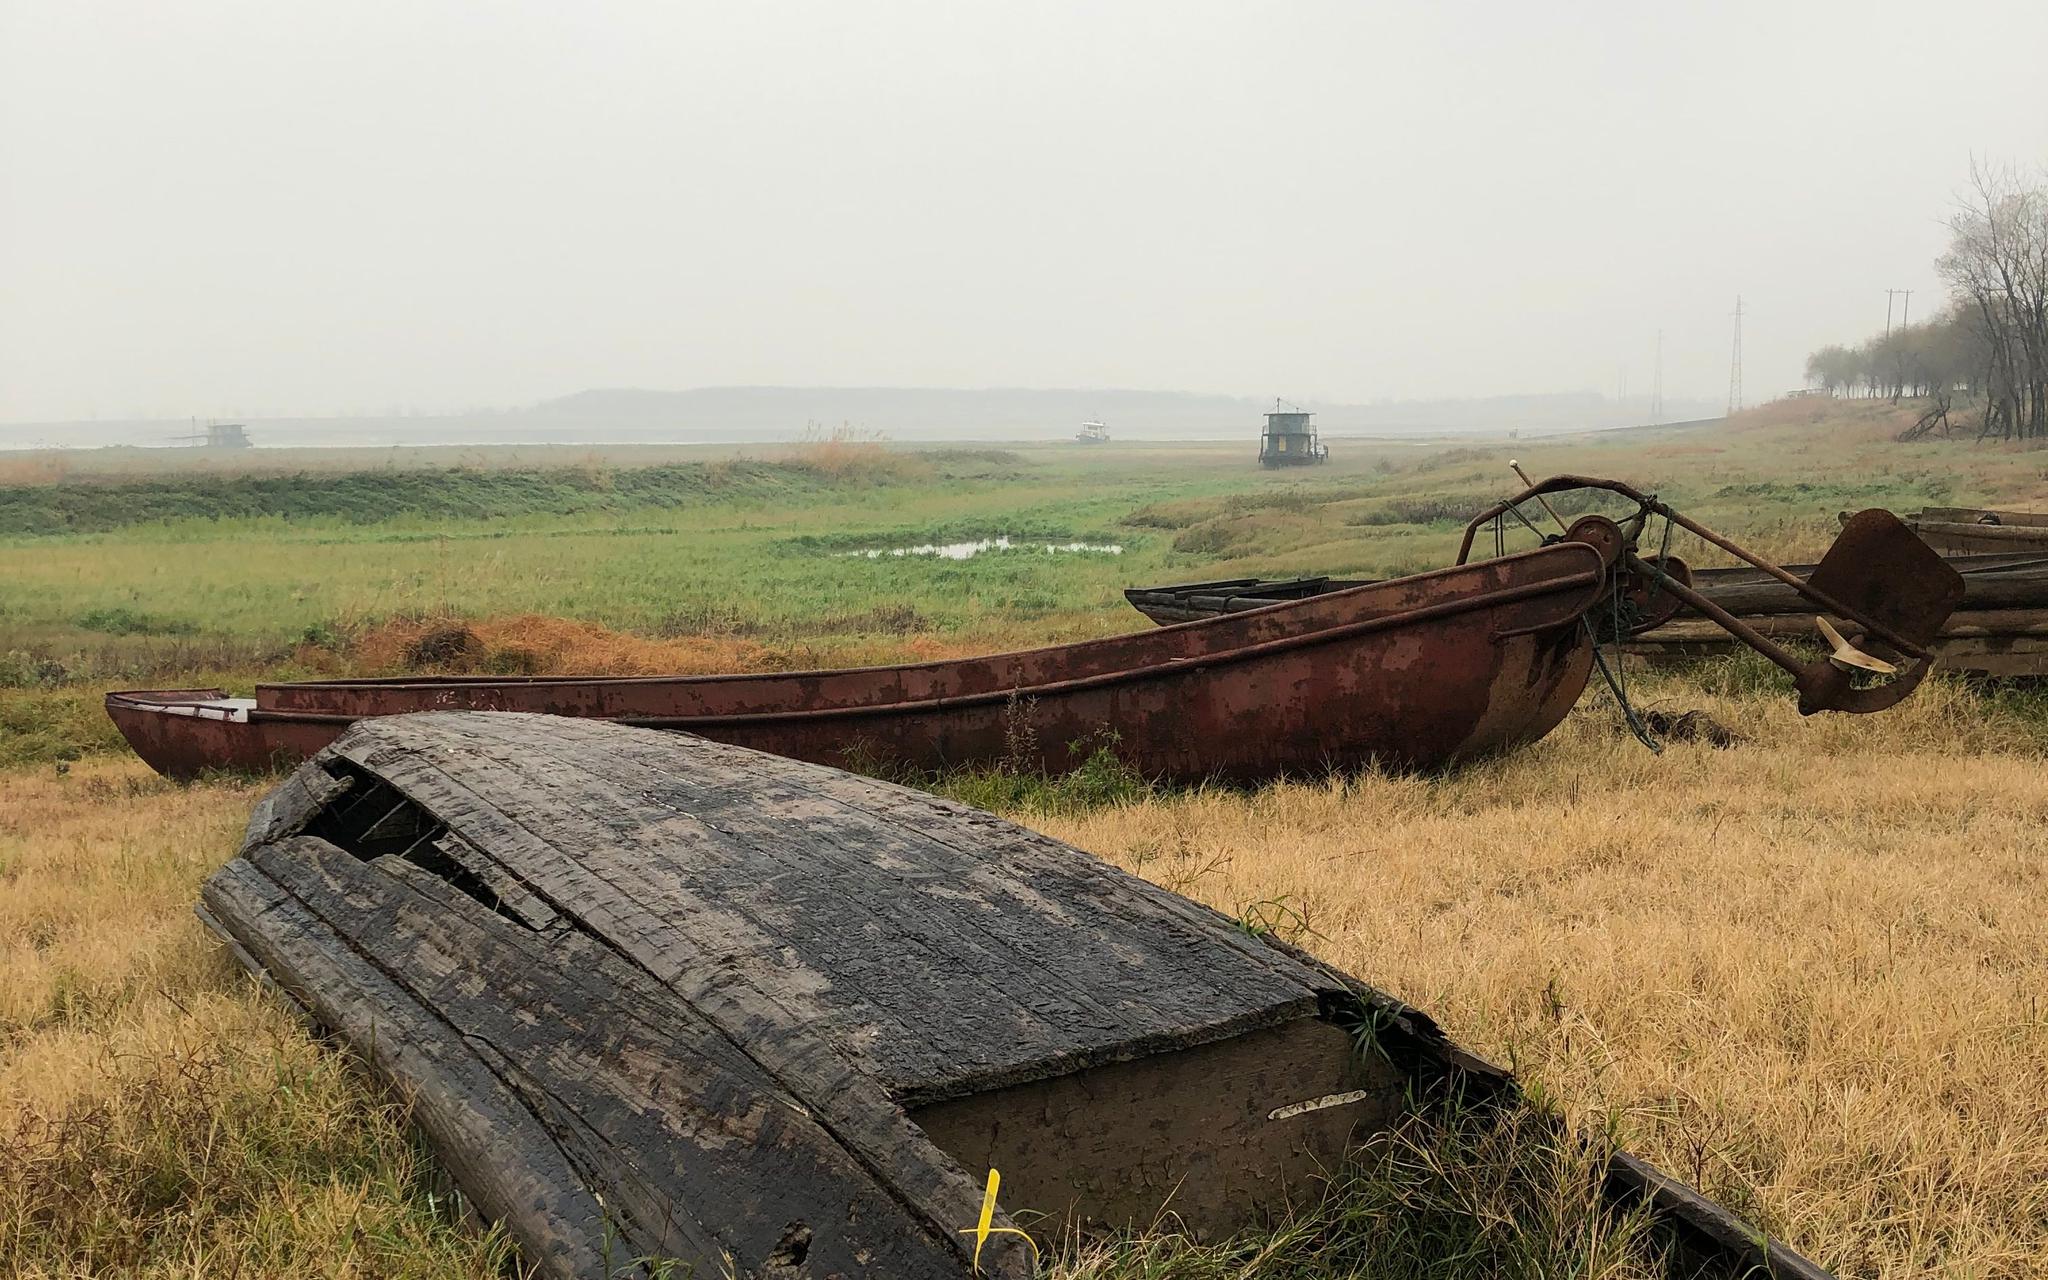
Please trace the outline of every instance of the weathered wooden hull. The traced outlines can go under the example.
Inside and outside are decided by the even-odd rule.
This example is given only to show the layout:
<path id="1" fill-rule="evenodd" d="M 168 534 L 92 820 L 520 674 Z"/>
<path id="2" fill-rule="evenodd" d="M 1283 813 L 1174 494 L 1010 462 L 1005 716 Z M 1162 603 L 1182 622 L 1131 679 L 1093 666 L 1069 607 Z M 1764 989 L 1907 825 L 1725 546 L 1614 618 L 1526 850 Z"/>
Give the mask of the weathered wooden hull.
<path id="1" fill-rule="evenodd" d="M 968 1276 L 986 1171 L 1002 1172 L 996 1227 L 1024 1224 L 1048 1243 L 1073 1226 L 1145 1226 L 1165 1207 L 1198 1234 L 1225 1234 L 1304 1194 L 1360 1140 L 1450 1096 L 1517 1106 L 1512 1079 L 1448 1041 L 1426 1017 L 1286 946 L 1039 834 L 928 794 L 692 737 L 526 715 L 450 714 L 369 719 L 293 775 L 256 808 L 242 852 L 204 886 L 202 913 L 242 960 L 351 1045 L 400 1094 L 460 1187 L 546 1277 L 665 1274 L 913 1279 Z M 1641 1162 L 1616 1155 L 1608 1183 L 1618 1200 L 1647 1203 L 1679 1251 L 1677 1275 L 1825 1275 Z M 1029 1276 L 1032 1253 L 1015 1235 L 997 1234 L 978 1259 L 983 1275 Z M 1372 1025 L 1373 1051 L 1357 1051 L 1348 1028 Z"/>
<path id="2" fill-rule="evenodd" d="M 306 758 L 360 718 L 432 710 L 527 710 L 688 731 L 726 742 L 820 763 L 928 770 L 1000 762 L 1057 772 L 1073 768 L 1103 746 L 1149 777 L 1254 780 L 1376 762 L 1426 768 L 1540 738 L 1564 717 L 1583 689 L 1592 659 L 1580 620 L 1601 595 L 1605 569 L 1599 553 L 1583 543 L 1566 544 L 1203 622 L 1086 643 L 957 661 L 852 670 L 688 678 L 359 680 L 260 686 L 253 704 L 228 706 L 211 691 L 109 694 L 107 710 L 142 757 L 167 775 L 185 777 L 210 768 L 259 769 Z"/>
<path id="3" fill-rule="evenodd" d="M 2048 551 L 2007 551 L 1949 557 L 1965 583 L 1963 601 L 1935 636 L 1934 648 L 1944 668 L 2002 677 L 2048 675 Z M 1135 609 L 1162 625 L 1172 625 L 1363 586 L 1360 580 L 1312 577 L 1292 579 L 1241 579 L 1130 589 L 1124 594 Z M 1693 570 L 1693 585 L 1709 599 L 1773 639 L 1814 639 L 1813 606 L 1790 587 L 1751 567 Z M 1623 649 L 1631 655 L 1657 661 L 1686 661 L 1738 651 L 1743 644 L 1722 627 L 1686 609 L 1670 622 L 1631 637 Z M 1791 565 L 1787 570 L 1805 578 L 1814 565 Z"/>

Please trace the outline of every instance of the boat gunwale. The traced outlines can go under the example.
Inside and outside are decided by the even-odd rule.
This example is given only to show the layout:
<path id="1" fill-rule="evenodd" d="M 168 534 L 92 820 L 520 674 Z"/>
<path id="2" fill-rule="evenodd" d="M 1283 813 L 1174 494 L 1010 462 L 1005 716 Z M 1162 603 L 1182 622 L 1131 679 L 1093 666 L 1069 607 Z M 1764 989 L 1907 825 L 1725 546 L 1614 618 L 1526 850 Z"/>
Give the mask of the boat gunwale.
<path id="1" fill-rule="evenodd" d="M 292 689 L 358 690 L 385 687 L 404 689 L 506 686 L 526 688 L 548 685 L 580 685 L 601 682 L 612 687 L 648 684 L 767 681 L 809 677 L 929 671 L 1008 658 L 1042 657 L 1136 636 L 1151 637 L 1179 628 L 1209 625 L 1222 619 L 1203 617 L 1161 627 L 1057 645 L 922 662 L 786 671 L 629 676 L 529 676 L 495 677 L 450 676 L 354 677 L 316 681 L 258 683 L 257 697 L 265 690 Z M 1584 543 L 1563 541 L 1499 557 L 1393 578 L 1361 583 L 1354 587 L 1300 599 L 1285 600 L 1230 614 L 1231 621 L 1247 615 L 1329 602 L 1349 593 L 1384 587 L 1397 582 L 1426 582 L 1493 566 L 1546 556 L 1562 548 L 1584 547 L 1598 559 L 1599 552 Z M 1242 647 L 1194 659 L 1178 659 L 1174 662 L 1214 661 L 1242 651 Z M 1321 635 L 1333 628 L 1320 628 L 1300 635 Z M 1412 608 L 1387 617 L 1399 617 L 1417 612 Z"/>
<path id="2" fill-rule="evenodd" d="M 1253 661 L 1300 648 L 1328 644 L 1581 588 L 1586 598 L 1564 621 L 1499 634 L 1496 638 L 1566 627 L 1598 601 L 1607 576 L 1598 550 L 1585 543 L 1561 542 L 1523 555 L 1574 547 L 1591 559 L 1590 567 L 1544 579 L 1279 637 L 1207 655 L 1183 657 L 1069 679 L 944 697 L 782 711 L 682 716 L 607 715 L 598 718 L 639 727 L 680 729 L 689 727 L 787 723 L 842 718 L 916 714 L 954 710 L 1024 697 L 1063 696 L 1107 686 L 1181 677 L 1211 667 Z M 416 707 L 406 711 L 354 713 L 256 707 L 248 712 L 248 723 L 349 723 L 386 714 L 414 714 L 476 708 Z M 124 709 L 165 714 L 167 709 L 146 701 L 150 691 L 126 691 L 105 696 L 110 712 L 118 699 Z M 616 678 L 634 683 L 725 679 L 725 677 Z M 847 674 L 874 668 L 849 668 L 812 673 L 764 673 L 771 676 Z M 615 682 L 615 678 L 587 677 L 566 683 Z M 451 683 L 440 688 L 488 687 L 495 682 L 479 682 L 478 687 Z M 1204 617 L 1182 625 L 1202 625 L 1218 620 Z M 1268 608 L 1289 608 L 1305 601 L 1287 601 Z M 375 686 L 347 685 L 338 687 L 353 690 Z M 1254 610 L 1227 615 L 1237 619 Z M 1334 594 L 1313 598 L 1327 602 Z"/>

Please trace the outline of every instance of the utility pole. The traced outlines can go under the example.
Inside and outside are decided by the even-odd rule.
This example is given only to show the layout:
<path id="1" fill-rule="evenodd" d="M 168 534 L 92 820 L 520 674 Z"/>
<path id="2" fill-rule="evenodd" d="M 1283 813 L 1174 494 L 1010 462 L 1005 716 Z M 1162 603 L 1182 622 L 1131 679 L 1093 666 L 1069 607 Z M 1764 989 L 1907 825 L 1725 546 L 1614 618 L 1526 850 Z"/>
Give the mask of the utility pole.
<path id="1" fill-rule="evenodd" d="M 1652 425 L 1661 425 L 1664 414 L 1662 370 L 1663 330 L 1659 329 L 1656 336 L 1656 349 L 1650 410 L 1650 421 Z"/>
<path id="2" fill-rule="evenodd" d="M 1727 413 L 1731 416 L 1741 408 L 1743 399 L 1742 382 L 1742 320 L 1745 304 L 1739 294 L 1733 316 L 1733 336 Z"/>
<path id="3" fill-rule="evenodd" d="M 1903 296 L 1903 303 L 1900 328 L 1902 332 L 1910 326 L 1910 298 L 1913 290 L 1909 289 L 1899 290 L 1887 289 L 1888 300 L 1886 337 L 1888 342 L 1891 331 L 1891 298 L 1895 295 Z M 1896 404 L 1903 390 L 1905 353 L 1901 351 L 1896 353 L 1897 375 L 1892 388 L 1892 402 Z"/>
<path id="4" fill-rule="evenodd" d="M 1893 297 L 1904 296 L 1904 311 L 1900 324 L 1901 328 L 1909 327 L 1910 318 L 1910 296 L 1914 291 L 1910 289 L 1887 289 L 1887 313 L 1886 334 L 1888 338 L 1892 328 Z"/>

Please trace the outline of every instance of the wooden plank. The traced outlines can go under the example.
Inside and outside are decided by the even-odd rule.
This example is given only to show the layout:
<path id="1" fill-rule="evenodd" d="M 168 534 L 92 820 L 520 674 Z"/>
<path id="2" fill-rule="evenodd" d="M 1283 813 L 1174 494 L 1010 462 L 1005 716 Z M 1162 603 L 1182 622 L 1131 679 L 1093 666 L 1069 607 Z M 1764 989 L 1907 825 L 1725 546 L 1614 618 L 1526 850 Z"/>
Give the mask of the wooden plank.
<path id="1" fill-rule="evenodd" d="M 494 914 L 432 876 L 389 858 L 371 865 L 313 838 L 297 838 L 256 849 L 208 883 L 207 906 L 253 955 L 412 1098 L 419 1121 L 482 1213 L 508 1222 L 531 1262 L 558 1276 L 637 1274 L 634 1259 L 676 1259 L 704 1274 L 770 1274 L 772 1265 L 805 1263 L 795 1274 L 958 1277 L 966 1272 L 951 1222 L 934 1222 L 901 1199 L 711 1023 L 607 948 L 574 932 L 540 933 Z M 904 1143 L 922 1142 L 922 1135 L 898 1112 Z M 985 1254 L 984 1270 L 1023 1272 Z"/>
<path id="2" fill-rule="evenodd" d="M 344 1038 L 411 1104 L 412 1117 L 483 1217 L 506 1222 L 528 1262 L 550 1277 L 606 1273 L 600 1244 L 607 1233 L 601 1209 L 559 1151 L 552 1151 L 546 1130 L 461 1039 L 248 860 L 236 859 L 214 874 L 202 891 L 207 911 L 315 1020 Z"/>
<path id="3" fill-rule="evenodd" d="M 717 965 L 724 985 L 744 985 L 788 1020 L 814 1025 L 903 1099 L 924 1101 L 1208 1040 L 1314 1013 L 1320 978 L 1212 913 L 1037 833 L 919 792 L 690 737 L 534 717 L 502 716 L 454 722 L 439 716 L 370 722 L 337 749 L 396 784 L 579 926 L 608 939 L 662 980 L 678 983 Z"/>
<path id="4" fill-rule="evenodd" d="M 2029 527 L 2048 526 L 2048 513 L 2019 512 L 1977 508 L 1933 507 L 1924 509 L 1909 519 L 1937 523 L 1978 523 L 1988 517 L 1996 519 L 1996 526 Z"/>
<path id="5" fill-rule="evenodd" d="M 295 834 L 324 809 L 349 792 L 353 785 L 353 779 L 334 776 L 323 770 L 302 768 L 295 771 L 257 803 L 246 826 L 243 849 Z"/>
<path id="6" fill-rule="evenodd" d="M 1006 1204 L 1046 1216 L 1040 1230 L 1049 1236 L 1092 1227 L 1144 1229 L 1171 1213 L 1183 1230 L 1213 1239 L 1316 1194 L 1318 1176 L 1340 1168 L 1354 1144 L 1388 1128 L 1411 1111 L 1407 1077 L 1380 1055 L 1361 1055 L 1343 1029 L 1315 1019 L 1301 1019 L 1218 1042 L 947 1100 L 912 1111 L 913 1117 L 935 1142 L 970 1167 L 998 1167 Z"/>
<path id="7" fill-rule="evenodd" d="M 1760 1276 L 1775 1280 L 1836 1280 L 1830 1272 L 1760 1233 L 1715 1202 L 1626 1152 L 1617 1152 L 1610 1158 L 1607 1174 L 1607 1192 L 1612 1201 L 1625 1206 L 1645 1205 L 1654 1217 L 1662 1234 L 1676 1247 L 1673 1275 L 1713 1275 Z"/>
<path id="8" fill-rule="evenodd" d="M 2005 573 L 1989 572 L 1964 576 L 1965 590 L 1961 610 L 2026 609 L 2048 605 L 2048 572 L 2029 568 Z M 1741 617 L 1792 613 L 1813 614 L 1817 606 L 1790 586 L 1772 581 L 1707 587 L 1702 592 L 1717 605 Z M 1693 616 L 1688 609 L 1680 616 Z"/>

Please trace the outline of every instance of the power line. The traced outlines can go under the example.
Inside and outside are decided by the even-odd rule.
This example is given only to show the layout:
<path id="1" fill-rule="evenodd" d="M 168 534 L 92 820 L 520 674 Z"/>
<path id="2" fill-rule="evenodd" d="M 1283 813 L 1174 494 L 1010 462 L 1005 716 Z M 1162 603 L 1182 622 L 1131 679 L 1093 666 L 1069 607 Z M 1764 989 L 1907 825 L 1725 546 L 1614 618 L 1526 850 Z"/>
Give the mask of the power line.
<path id="1" fill-rule="evenodd" d="M 1733 333 L 1727 414 L 1731 416 L 1743 407 L 1742 370 L 1742 319 L 1744 312 L 1744 302 L 1739 294 L 1733 314 Z"/>

